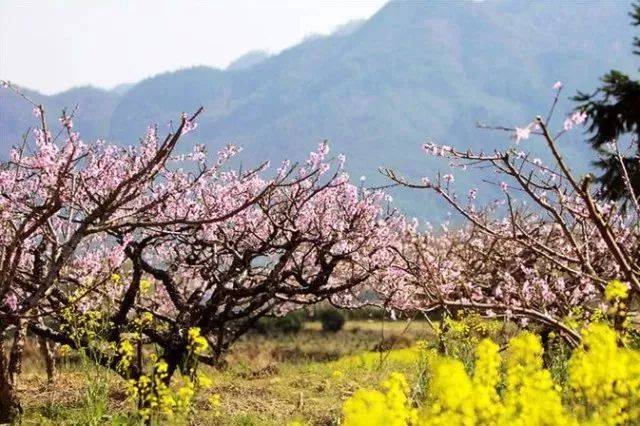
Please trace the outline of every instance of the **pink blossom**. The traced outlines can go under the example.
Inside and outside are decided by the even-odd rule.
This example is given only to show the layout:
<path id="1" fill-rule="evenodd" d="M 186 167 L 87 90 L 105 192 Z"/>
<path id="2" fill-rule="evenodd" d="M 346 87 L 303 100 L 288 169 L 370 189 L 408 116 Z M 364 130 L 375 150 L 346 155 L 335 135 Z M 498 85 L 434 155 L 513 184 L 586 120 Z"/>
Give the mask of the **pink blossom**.
<path id="1" fill-rule="evenodd" d="M 525 140 L 529 139 L 531 133 L 532 125 L 530 124 L 525 127 L 521 128 L 519 127 L 515 127 L 515 131 L 514 138 L 516 142 L 520 142 L 521 140 Z"/>
<path id="2" fill-rule="evenodd" d="M 5 297 L 4 304 L 12 311 L 16 311 L 18 306 L 18 301 L 17 297 L 15 293 L 11 292 Z"/>
<path id="3" fill-rule="evenodd" d="M 183 124 L 181 135 L 185 135 L 194 130 L 197 128 L 197 124 L 195 121 L 189 120 L 188 116 L 184 113 L 182 114 Z"/>
<path id="4" fill-rule="evenodd" d="M 71 117 L 64 116 L 59 118 L 60 123 L 66 128 L 70 130 L 73 128 L 73 122 Z"/>
<path id="5" fill-rule="evenodd" d="M 577 125 L 583 124 L 586 121 L 587 117 L 587 113 L 583 111 L 577 111 L 573 113 L 571 117 L 574 124 Z"/>
<path id="6" fill-rule="evenodd" d="M 564 121 L 563 126 L 565 131 L 571 130 L 575 126 L 583 124 L 586 120 L 588 116 L 586 112 L 582 111 L 576 111 Z"/>

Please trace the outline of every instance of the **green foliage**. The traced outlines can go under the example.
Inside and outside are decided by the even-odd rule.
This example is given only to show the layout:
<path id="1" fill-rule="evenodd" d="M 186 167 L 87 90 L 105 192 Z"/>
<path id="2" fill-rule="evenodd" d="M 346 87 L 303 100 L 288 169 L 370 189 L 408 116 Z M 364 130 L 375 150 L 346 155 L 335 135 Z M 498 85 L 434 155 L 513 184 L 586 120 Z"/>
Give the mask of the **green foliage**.
<path id="1" fill-rule="evenodd" d="M 210 387 L 212 383 L 208 376 L 199 371 L 197 357 L 206 353 L 208 346 L 208 342 L 200 333 L 200 329 L 196 327 L 187 329 L 188 342 L 187 353 L 184 361 L 183 370 L 172 385 L 167 362 L 161 358 L 157 359 L 154 353 L 149 357 L 152 364 L 149 372 L 145 373 L 134 379 L 127 380 L 125 390 L 129 400 L 135 408 L 134 417 L 146 423 L 155 421 L 164 422 L 186 422 L 194 412 L 194 398 L 199 391 Z M 128 355 L 122 357 L 121 362 L 131 362 L 133 357 L 132 346 L 128 341 L 123 341 L 121 347 L 131 347 L 123 351 Z M 209 404 L 216 412 L 220 403 L 218 394 L 213 394 L 209 400 Z"/>
<path id="2" fill-rule="evenodd" d="M 602 85 L 592 93 L 579 92 L 573 99 L 581 104 L 576 109 L 586 112 L 589 120 L 589 131 L 592 135 L 590 141 L 593 147 L 599 151 L 601 158 L 593 163 L 604 172 L 598 179 L 603 189 L 603 193 L 606 198 L 612 200 L 628 199 L 630 195 L 626 187 L 624 174 L 620 165 L 620 161 L 616 154 L 607 148 L 608 143 L 619 140 L 623 135 L 629 134 L 636 137 L 640 136 L 640 81 L 632 78 L 628 75 L 617 70 L 612 70 L 601 78 Z M 638 153 L 636 145 L 636 152 L 622 159 L 633 188 L 636 193 L 640 192 L 640 165 L 638 161 Z M 640 2 L 632 6 L 631 18 L 634 26 L 640 26 Z M 640 37 L 634 37 L 634 45 L 636 49 L 640 49 Z M 640 50 L 634 50 L 634 54 L 640 54 Z"/>
<path id="3" fill-rule="evenodd" d="M 98 375 L 96 375 L 89 385 L 85 392 L 85 398 L 81 418 L 82 424 L 89 426 L 99 425 L 103 423 L 107 414 L 108 388 L 105 378 Z"/>
<path id="4" fill-rule="evenodd" d="M 52 403 L 48 402 L 41 407 L 37 415 L 36 420 L 40 423 L 45 424 L 49 420 L 58 420 L 64 417 L 67 410 L 67 408 L 65 405 L 57 403 Z"/>
<path id="5" fill-rule="evenodd" d="M 115 424 L 132 424 L 162 422 L 187 422 L 193 411 L 193 401 L 198 392 L 211 386 L 211 380 L 198 369 L 198 356 L 206 354 L 209 345 L 207 339 L 200 334 L 200 328 L 194 327 L 184 330 L 187 342 L 187 347 L 173 380 L 169 370 L 169 365 L 156 348 L 143 345 L 141 328 L 149 325 L 153 318 L 148 312 L 131 320 L 131 331 L 119 333 L 117 342 L 110 342 L 104 338 L 109 335 L 112 325 L 104 313 L 98 310 L 78 311 L 71 306 L 63 309 L 64 326 L 72 338 L 82 349 L 75 351 L 68 345 L 60 346 L 59 353 L 66 360 L 70 359 L 70 355 L 76 355 L 80 362 L 65 363 L 77 367 L 92 379 L 85 390 L 81 411 L 78 415 L 81 424 L 92 425 L 104 424 L 106 419 Z M 123 389 L 129 408 L 124 412 L 113 417 L 108 411 L 109 391 L 107 380 L 109 372 L 99 364 L 116 365 L 113 369 L 125 379 Z M 220 403 L 219 395 L 213 394 L 209 403 L 215 413 Z M 101 359 L 94 356 L 99 349 L 105 358 Z M 141 367 L 137 374 L 132 374 L 132 367 Z M 121 278 L 115 273 L 111 280 L 117 281 Z M 89 342 L 85 345 L 80 345 L 84 341 Z"/>
<path id="6" fill-rule="evenodd" d="M 306 317 L 303 311 L 294 311 L 282 316 L 275 316 L 263 317 L 258 320 L 253 329 L 256 333 L 263 335 L 296 334 L 303 328 Z"/>
<path id="7" fill-rule="evenodd" d="M 340 331 L 343 327 L 346 321 L 345 315 L 340 311 L 335 309 L 327 308 L 319 311 L 316 315 L 320 321 L 322 325 L 322 330 L 326 332 L 335 332 Z"/>

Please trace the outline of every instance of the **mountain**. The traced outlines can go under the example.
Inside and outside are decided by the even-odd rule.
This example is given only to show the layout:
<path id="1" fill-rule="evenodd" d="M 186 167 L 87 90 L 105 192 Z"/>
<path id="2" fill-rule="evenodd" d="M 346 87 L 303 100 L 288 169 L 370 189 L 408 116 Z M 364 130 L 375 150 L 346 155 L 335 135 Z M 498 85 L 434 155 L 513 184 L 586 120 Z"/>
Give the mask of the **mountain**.
<path id="1" fill-rule="evenodd" d="M 247 53 L 235 60 L 227 66 L 226 70 L 232 71 L 243 70 L 250 68 L 269 58 L 270 54 L 268 52 L 260 50 L 255 50 Z"/>
<path id="2" fill-rule="evenodd" d="M 110 133 L 110 123 L 112 114 L 121 97 L 117 90 L 109 91 L 89 86 L 75 88 L 50 96 L 43 95 L 36 91 L 20 88 L 24 95 L 37 104 L 43 104 L 51 119 L 58 116 L 64 108 L 69 114 L 74 113 L 74 119 L 75 127 L 81 131 L 84 138 L 93 139 L 107 137 Z M 35 124 L 35 118 L 32 114 L 32 109 L 28 103 L 8 90 L 0 90 L 0 158 L 5 158 L 10 148 L 20 143 L 23 134 Z"/>
<path id="3" fill-rule="evenodd" d="M 335 36 L 347 36 L 351 34 L 361 27 L 367 20 L 361 19 L 355 19 L 357 20 L 352 20 L 339 26 L 333 30 L 332 35 Z"/>
<path id="4" fill-rule="evenodd" d="M 604 0 L 562 2 L 515 0 L 449 2 L 450 1 L 392 1 L 368 20 L 326 37 L 313 37 L 277 55 L 262 57 L 248 66 L 232 67 L 226 70 L 198 67 L 157 75 L 136 84 L 121 94 L 83 87 L 51 97 L 40 97 L 50 110 L 80 102 L 79 127 L 87 137 L 105 136 L 121 143 L 133 143 L 151 122 L 164 124 L 201 105 L 205 107 L 193 139 L 207 144 L 214 153 L 221 144 L 232 142 L 244 146 L 243 161 L 252 165 L 262 160 L 301 159 L 321 140 L 330 139 L 333 152 L 345 152 L 353 176 L 367 175 L 367 185 L 385 182 L 376 172 L 378 166 L 392 166 L 411 176 L 433 175 L 435 169 L 446 165 L 423 157 L 419 146 L 427 139 L 446 144 L 487 150 L 512 144 L 506 135 L 476 130 L 476 121 L 494 124 L 527 124 L 536 114 L 544 114 L 550 105 L 554 81 L 564 81 L 566 96 L 596 87 L 599 76 L 613 67 L 633 74 L 636 65 L 630 52 L 633 30 L 629 23 L 629 3 Z M 0 100 L 0 127 L 3 147 L 10 145 L 29 124 L 26 109 L 3 94 Z M 445 211 L 430 198 L 418 198 L 414 192 L 402 191 L 396 198 L 399 205 L 418 215 Z M 592 156 L 577 134 L 563 148 L 576 167 L 584 170 Z M 457 174 L 458 183 L 472 185 L 479 179 L 476 175 Z M 567 112 L 573 105 L 564 99 L 558 110 Z"/>
<path id="5" fill-rule="evenodd" d="M 122 95 L 123 94 L 135 85 L 134 83 L 123 83 L 118 85 L 111 90 L 114 94 L 118 95 Z"/>

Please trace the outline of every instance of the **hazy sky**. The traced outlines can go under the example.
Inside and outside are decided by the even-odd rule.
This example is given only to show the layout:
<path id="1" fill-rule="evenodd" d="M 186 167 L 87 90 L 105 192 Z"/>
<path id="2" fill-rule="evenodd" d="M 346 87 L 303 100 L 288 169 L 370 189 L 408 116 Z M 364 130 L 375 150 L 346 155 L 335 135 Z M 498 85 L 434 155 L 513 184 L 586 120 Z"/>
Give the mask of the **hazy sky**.
<path id="1" fill-rule="evenodd" d="M 134 82 L 157 73 L 194 65 L 224 67 L 249 50 L 262 49 L 275 53 L 295 44 L 312 33 L 328 33 L 337 26 L 353 19 L 368 18 L 384 5 L 387 0 L 209 0 L 0 0 L 0 78 L 49 94 L 80 85 L 91 84 L 99 87 L 110 88 L 120 83 Z"/>

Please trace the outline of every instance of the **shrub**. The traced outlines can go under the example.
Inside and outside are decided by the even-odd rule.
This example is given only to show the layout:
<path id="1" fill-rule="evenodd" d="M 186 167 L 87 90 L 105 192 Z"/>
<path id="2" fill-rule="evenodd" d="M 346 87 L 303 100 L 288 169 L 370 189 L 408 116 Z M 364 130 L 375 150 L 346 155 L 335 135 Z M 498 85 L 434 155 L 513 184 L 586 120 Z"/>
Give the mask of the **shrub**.
<path id="1" fill-rule="evenodd" d="M 254 330 L 258 333 L 264 335 L 291 334 L 297 334 L 304 326 L 305 317 L 303 313 L 296 311 L 283 316 L 276 316 L 264 317 L 259 320 L 254 327 Z"/>
<path id="2" fill-rule="evenodd" d="M 322 330 L 326 332 L 335 332 L 340 331 L 343 327 L 346 321 L 345 317 L 343 313 L 337 310 L 333 309 L 324 309 L 317 314 L 318 318 L 321 322 L 322 326 Z"/>

